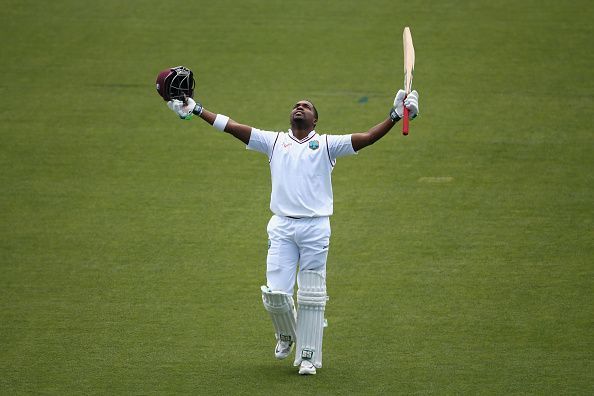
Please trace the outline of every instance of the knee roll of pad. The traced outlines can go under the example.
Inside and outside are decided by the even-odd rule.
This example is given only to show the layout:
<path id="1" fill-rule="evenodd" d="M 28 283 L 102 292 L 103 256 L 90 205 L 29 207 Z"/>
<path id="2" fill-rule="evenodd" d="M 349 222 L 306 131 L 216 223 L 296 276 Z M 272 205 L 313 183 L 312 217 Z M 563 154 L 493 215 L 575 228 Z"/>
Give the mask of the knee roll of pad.
<path id="1" fill-rule="evenodd" d="M 292 296 L 285 293 L 272 291 L 266 286 L 261 286 L 262 298 L 265 309 L 269 312 L 271 318 L 274 326 L 277 339 L 284 341 L 296 342 L 296 317 L 295 308 Z"/>
<path id="2" fill-rule="evenodd" d="M 297 313 L 297 348 L 294 365 L 299 365 L 302 360 L 309 360 L 318 368 L 322 367 L 322 348 L 323 330 L 325 325 L 324 313 L 327 299 L 325 276 L 323 272 L 315 271 L 303 271 L 298 274 L 299 288 L 297 295 L 298 308 Z"/>

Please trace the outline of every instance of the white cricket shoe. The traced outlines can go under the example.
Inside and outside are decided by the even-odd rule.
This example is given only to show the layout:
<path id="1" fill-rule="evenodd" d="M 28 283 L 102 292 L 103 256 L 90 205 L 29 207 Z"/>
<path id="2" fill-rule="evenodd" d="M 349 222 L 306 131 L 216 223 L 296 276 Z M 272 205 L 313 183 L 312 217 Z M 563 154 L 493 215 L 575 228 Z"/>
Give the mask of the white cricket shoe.
<path id="1" fill-rule="evenodd" d="M 299 374 L 304 375 L 315 375 L 316 373 L 316 367 L 310 361 L 306 360 L 302 360 L 299 370 Z"/>
<path id="2" fill-rule="evenodd" d="M 294 343 L 290 341 L 283 341 L 279 340 L 276 345 L 275 350 L 275 357 L 280 360 L 287 358 L 293 349 Z"/>

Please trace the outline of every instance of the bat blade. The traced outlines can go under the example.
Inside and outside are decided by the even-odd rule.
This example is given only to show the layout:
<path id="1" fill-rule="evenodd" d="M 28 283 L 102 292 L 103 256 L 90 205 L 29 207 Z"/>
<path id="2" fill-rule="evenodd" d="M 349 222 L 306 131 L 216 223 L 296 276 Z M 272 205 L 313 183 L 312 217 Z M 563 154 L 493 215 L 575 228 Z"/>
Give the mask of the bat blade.
<path id="1" fill-rule="evenodd" d="M 410 27 L 405 27 L 403 33 L 404 74 L 404 89 L 407 96 L 410 93 L 412 89 L 413 71 L 414 73 L 415 54 Z M 408 109 L 404 106 L 403 123 L 403 135 L 408 135 L 409 129 Z"/>

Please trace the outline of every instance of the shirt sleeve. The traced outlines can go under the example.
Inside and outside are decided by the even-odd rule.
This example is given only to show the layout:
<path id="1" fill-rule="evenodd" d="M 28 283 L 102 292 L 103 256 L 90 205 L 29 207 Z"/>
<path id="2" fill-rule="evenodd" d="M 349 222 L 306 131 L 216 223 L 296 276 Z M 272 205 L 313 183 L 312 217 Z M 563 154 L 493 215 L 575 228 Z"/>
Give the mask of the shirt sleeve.
<path id="1" fill-rule="evenodd" d="M 274 149 L 277 139 L 278 141 L 279 132 L 263 131 L 256 128 L 252 128 L 251 132 L 250 139 L 246 147 L 248 150 L 252 150 L 260 152 L 266 154 L 270 158 Z"/>
<path id="2" fill-rule="evenodd" d="M 351 139 L 351 135 L 350 134 L 346 135 L 326 135 L 328 151 L 329 156 L 331 161 L 335 161 L 339 157 L 350 155 L 357 154 L 352 145 Z"/>

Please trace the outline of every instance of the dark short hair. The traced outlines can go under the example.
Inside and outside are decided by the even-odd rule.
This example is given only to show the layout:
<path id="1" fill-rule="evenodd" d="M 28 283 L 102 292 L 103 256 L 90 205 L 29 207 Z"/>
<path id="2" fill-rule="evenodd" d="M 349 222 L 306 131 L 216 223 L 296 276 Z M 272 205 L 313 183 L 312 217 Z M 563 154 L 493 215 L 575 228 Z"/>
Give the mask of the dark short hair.
<path id="1" fill-rule="evenodd" d="M 314 113 L 317 120 L 318 119 L 319 119 L 318 113 L 317 109 L 315 105 L 312 101 L 308 99 L 303 99 L 306 100 L 310 103 L 312 104 Z"/>

